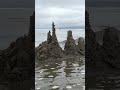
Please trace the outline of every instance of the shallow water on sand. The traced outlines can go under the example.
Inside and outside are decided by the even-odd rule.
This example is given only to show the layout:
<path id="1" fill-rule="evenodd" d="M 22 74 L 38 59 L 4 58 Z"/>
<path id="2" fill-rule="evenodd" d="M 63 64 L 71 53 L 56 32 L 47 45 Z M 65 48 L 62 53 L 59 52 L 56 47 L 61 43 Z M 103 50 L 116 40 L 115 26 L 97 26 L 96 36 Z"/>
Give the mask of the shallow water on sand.
<path id="1" fill-rule="evenodd" d="M 80 58 L 80 60 L 70 60 L 62 61 L 46 63 L 45 65 L 40 65 L 40 67 L 36 67 L 35 70 L 35 90 L 84 90 L 85 88 L 85 71 L 84 58 Z"/>
<path id="2" fill-rule="evenodd" d="M 91 82 L 88 82 L 88 84 L 86 88 L 86 90 L 120 90 L 120 73 L 116 73 L 112 72 L 113 73 L 107 73 L 100 75 L 95 76 L 90 78 L 86 78 Z"/>

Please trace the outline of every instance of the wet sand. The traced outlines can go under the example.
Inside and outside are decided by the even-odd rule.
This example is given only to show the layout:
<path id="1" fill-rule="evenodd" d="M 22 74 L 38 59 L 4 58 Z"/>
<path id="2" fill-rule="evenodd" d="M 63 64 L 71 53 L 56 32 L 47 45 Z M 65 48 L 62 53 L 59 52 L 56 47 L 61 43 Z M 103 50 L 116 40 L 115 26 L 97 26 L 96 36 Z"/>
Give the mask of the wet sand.
<path id="1" fill-rule="evenodd" d="M 38 90 L 70 90 L 68 89 L 75 90 L 84 90 L 85 88 L 85 69 L 84 60 L 85 58 L 83 57 L 79 58 L 79 56 L 76 60 L 74 57 L 71 57 L 67 58 L 69 57 L 55 60 L 54 59 L 45 61 L 40 63 L 39 61 L 40 64 L 37 63 L 35 70 L 35 89 Z"/>

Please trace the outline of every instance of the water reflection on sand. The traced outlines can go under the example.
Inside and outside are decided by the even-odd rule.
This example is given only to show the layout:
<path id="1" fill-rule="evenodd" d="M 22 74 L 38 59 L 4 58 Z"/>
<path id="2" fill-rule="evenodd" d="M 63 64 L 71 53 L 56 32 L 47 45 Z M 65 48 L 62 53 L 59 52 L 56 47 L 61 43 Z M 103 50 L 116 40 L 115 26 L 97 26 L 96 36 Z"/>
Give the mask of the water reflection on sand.
<path id="1" fill-rule="evenodd" d="M 84 58 L 79 59 L 81 60 L 72 60 L 60 61 L 56 62 L 58 61 L 52 63 L 52 62 L 47 64 L 47 62 L 45 65 L 41 65 L 41 67 L 36 67 L 35 70 L 36 71 L 35 74 L 35 86 L 36 90 L 70 90 L 68 89 L 73 90 L 84 90 L 85 88 L 85 71 Z"/>
<path id="2" fill-rule="evenodd" d="M 111 71 L 112 72 L 108 71 L 109 72 L 103 72 L 105 73 L 101 72 L 101 74 L 99 74 L 100 72 L 94 76 L 92 76 L 88 78 L 86 78 L 87 80 L 87 85 L 86 90 L 120 90 L 120 72 L 116 72 L 118 73 Z"/>

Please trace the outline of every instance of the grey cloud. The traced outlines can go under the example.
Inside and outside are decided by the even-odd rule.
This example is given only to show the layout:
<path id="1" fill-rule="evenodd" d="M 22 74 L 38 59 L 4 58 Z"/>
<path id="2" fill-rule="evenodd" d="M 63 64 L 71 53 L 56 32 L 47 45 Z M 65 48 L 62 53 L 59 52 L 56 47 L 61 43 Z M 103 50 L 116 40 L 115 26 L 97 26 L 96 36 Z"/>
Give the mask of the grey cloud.
<path id="1" fill-rule="evenodd" d="M 0 8 L 35 8 L 35 0 L 1 0 L 0 3 Z"/>
<path id="2" fill-rule="evenodd" d="M 86 7 L 120 7 L 120 1 L 118 0 L 86 0 Z"/>
<path id="3" fill-rule="evenodd" d="M 70 7 L 80 6 L 84 6 L 85 2 L 85 0 L 35 0 L 35 7 L 60 7 L 64 8 L 68 7 L 72 8 Z"/>
<path id="4" fill-rule="evenodd" d="M 84 15 L 85 9 L 85 0 L 64 0 L 63 2 L 59 0 L 50 0 L 52 1 L 44 0 L 36 0 L 36 28 L 50 28 L 51 26 L 51 22 L 54 21 L 57 27 L 71 26 L 75 26 L 73 25 L 78 26 L 76 25 L 80 26 L 83 25 L 84 27 L 84 19 L 85 13 Z"/>
<path id="5" fill-rule="evenodd" d="M 0 49 L 4 49 L 8 47 L 10 43 L 14 41 L 19 37 L 24 36 L 25 33 L 26 35 L 29 31 L 29 23 L 30 23 L 29 21 L 31 14 L 32 16 L 33 10 L 29 9 L 0 9 L 0 31 L 1 29 L 0 36 L 0 42 L 2 42 L 0 45 Z"/>

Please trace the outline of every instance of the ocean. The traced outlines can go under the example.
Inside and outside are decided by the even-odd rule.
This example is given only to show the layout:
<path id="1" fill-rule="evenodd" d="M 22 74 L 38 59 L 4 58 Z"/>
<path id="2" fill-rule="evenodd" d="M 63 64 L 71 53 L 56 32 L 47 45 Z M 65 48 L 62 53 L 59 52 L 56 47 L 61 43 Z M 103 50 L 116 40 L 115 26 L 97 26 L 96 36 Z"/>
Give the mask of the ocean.
<path id="1" fill-rule="evenodd" d="M 91 7 L 86 10 L 90 13 L 89 14 L 90 21 L 92 28 L 95 32 L 100 31 L 107 27 L 108 26 L 112 26 L 117 28 L 120 29 L 120 20 L 118 19 L 120 15 L 120 8 L 111 7 L 110 9 L 110 7 L 106 8 L 105 7 L 101 8 L 93 8 Z"/>
<path id="2" fill-rule="evenodd" d="M 56 33 L 58 41 L 59 42 L 61 42 L 67 39 L 67 31 L 71 30 L 73 35 L 74 40 L 75 39 L 79 39 L 77 38 L 81 37 L 85 38 L 85 30 L 83 29 L 56 29 Z M 39 29 L 35 29 L 35 47 L 36 47 L 43 42 L 47 40 L 47 34 L 49 30 L 51 31 L 51 29 Z"/>
<path id="3" fill-rule="evenodd" d="M 67 89 L 76 90 L 85 90 L 85 57 L 81 57 L 80 59 L 74 59 L 59 61 L 55 60 L 55 62 L 45 63 L 45 66 L 43 63 L 43 65 L 36 62 L 35 75 L 35 90 L 69 90 Z M 67 39 L 67 31 L 71 30 L 73 35 L 73 37 L 75 40 L 81 37 L 85 38 L 85 30 L 83 29 L 56 29 L 56 35 L 59 43 Z M 35 32 L 35 45 L 36 47 L 41 43 L 47 40 L 47 34 L 50 29 L 36 29 Z M 62 48 L 63 49 L 62 45 L 60 45 Z"/>

